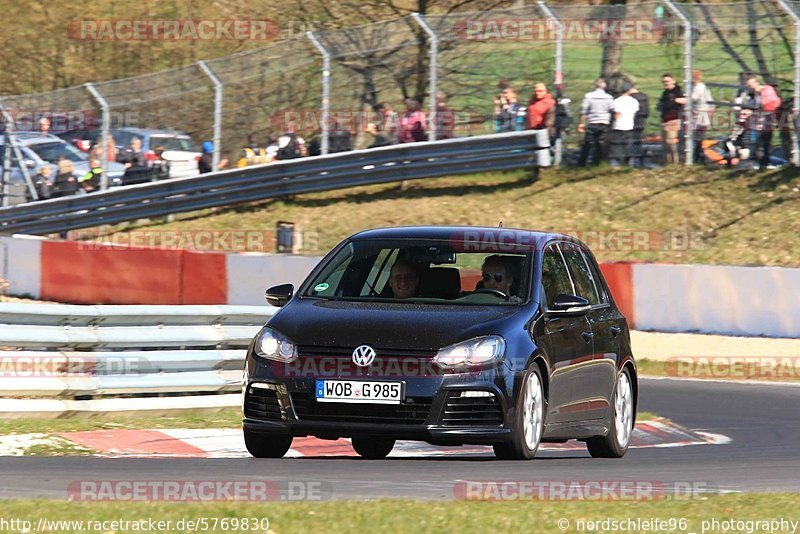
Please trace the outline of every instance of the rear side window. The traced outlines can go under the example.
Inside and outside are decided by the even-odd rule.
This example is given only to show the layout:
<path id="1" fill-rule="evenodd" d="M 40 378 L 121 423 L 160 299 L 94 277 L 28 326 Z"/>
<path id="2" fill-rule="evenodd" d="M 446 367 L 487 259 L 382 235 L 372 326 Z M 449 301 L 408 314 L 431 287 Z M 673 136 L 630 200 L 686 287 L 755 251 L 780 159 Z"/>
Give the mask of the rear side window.
<path id="1" fill-rule="evenodd" d="M 573 294 L 574 292 L 568 272 L 561 255 L 555 245 L 551 245 L 546 248 L 543 256 L 542 275 L 542 282 L 546 303 L 548 308 L 552 308 L 555 298 L 560 294 Z"/>
<path id="2" fill-rule="evenodd" d="M 572 243 L 562 243 L 560 247 L 570 271 L 578 295 L 587 299 L 591 305 L 599 304 L 600 300 L 596 284 L 592 273 L 580 247 Z"/>

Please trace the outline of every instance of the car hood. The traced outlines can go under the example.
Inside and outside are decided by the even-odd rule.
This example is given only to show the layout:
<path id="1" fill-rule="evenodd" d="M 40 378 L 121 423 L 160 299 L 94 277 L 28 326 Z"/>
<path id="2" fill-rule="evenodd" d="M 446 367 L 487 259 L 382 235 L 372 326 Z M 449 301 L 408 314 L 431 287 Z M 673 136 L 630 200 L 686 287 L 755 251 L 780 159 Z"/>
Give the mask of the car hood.
<path id="1" fill-rule="evenodd" d="M 508 329 L 515 316 L 524 321 L 524 306 L 460 306 L 396 303 L 374 303 L 322 300 L 306 298 L 295 298 L 268 321 L 268 325 L 301 346 L 352 347 L 365 344 L 384 349 L 415 349 L 427 351 L 434 351 L 451 344 L 481 335 L 501 334 Z"/>

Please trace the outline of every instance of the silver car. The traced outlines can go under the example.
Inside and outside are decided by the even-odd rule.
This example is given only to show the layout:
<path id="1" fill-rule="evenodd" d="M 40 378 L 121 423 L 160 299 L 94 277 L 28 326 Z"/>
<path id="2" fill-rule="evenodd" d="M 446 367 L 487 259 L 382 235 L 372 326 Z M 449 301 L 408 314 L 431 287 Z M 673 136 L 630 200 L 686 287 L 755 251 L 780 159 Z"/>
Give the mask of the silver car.
<path id="1" fill-rule="evenodd" d="M 57 162 L 63 158 L 72 161 L 76 178 L 80 178 L 90 170 L 90 163 L 86 154 L 67 142 L 53 135 L 36 132 L 15 132 L 14 136 L 20 148 L 24 163 L 32 177 L 44 166 L 50 166 L 52 171 L 51 176 L 51 182 L 58 173 Z M 9 188 L 8 205 L 24 203 L 26 199 L 27 186 L 16 155 L 12 152 L 12 167 Z M 106 167 L 109 187 L 117 187 L 121 185 L 125 169 L 124 165 L 114 162 L 107 162 Z M 5 137 L 0 134 L 0 173 L 2 171 L 5 147 Z"/>

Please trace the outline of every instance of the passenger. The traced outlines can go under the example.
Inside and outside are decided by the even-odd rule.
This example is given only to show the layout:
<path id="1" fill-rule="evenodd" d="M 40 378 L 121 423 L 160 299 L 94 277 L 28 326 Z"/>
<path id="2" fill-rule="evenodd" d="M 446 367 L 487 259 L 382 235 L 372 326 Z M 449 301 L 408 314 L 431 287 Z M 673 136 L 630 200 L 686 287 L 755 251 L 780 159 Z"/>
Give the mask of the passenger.
<path id="1" fill-rule="evenodd" d="M 392 290 L 393 297 L 397 299 L 406 299 L 417 295 L 419 280 L 419 274 L 414 264 L 404 260 L 397 260 L 392 266 L 388 283 Z"/>

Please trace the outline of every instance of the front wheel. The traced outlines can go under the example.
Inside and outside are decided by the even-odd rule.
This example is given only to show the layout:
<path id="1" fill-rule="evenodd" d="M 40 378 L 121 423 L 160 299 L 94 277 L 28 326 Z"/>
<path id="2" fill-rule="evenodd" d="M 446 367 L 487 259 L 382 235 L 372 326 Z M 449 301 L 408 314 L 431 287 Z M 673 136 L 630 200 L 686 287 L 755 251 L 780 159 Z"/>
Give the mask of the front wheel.
<path id="1" fill-rule="evenodd" d="M 248 451 L 253 457 L 260 458 L 282 458 L 290 448 L 293 440 L 292 436 L 277 436 L 266 434 L 259 434 L 244 427 L 243 432 L 245 444 Z"/>
<path id="2" fill-rule="evenodd" d="M 391 452 L 395 444 L 395 440 L 388 438 L 359 438 L 353 437 L 351 440 L 352 447 L 362 458 L 369 459 L 383 459 Z"/>
<path id="3" fill-rule="evenodd" d="M 592 457 L 601 458 L 622 458 L 628 449 L 633 429 L 634 407 L 633 392 L 630 375 L 627 369 L 619 373 L 613 401 L 614 411 L 608 435 L 591 438 L 586 441 L 587 448 Z"/>
<path id="4" fill-rule="evenodd" d="M 512 432 L 512 439 L 508 442 L 499 443 L 493 446 L 496 457 L 505 460 L 528 460 L 534 457 L 540 443 L 543 432 L 545 407 L 544 390 L 540 373 L 538 366 L 534 364 L 523 375 L 522 388 L 518 395 L 516 410 L 516 416 Z"/>

